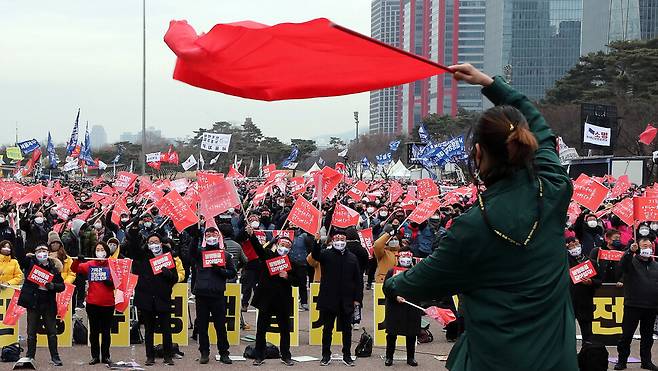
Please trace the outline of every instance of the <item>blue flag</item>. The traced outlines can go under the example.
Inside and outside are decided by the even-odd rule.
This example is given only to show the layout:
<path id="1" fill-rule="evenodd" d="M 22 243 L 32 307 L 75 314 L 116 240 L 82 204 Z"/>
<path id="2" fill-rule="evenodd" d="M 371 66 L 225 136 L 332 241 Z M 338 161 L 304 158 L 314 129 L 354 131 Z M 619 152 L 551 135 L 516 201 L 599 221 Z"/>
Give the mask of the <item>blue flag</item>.
<path id="1" fill-rule="evenodd" d="M 387 152 L 376 156 L 376 158 L 379 166 L 380 165 L 385 165 L 389 164 L 392 160 L 392 154 L 391 152 Z"/>
<path id="2" fill-rule="evenodd" d="M 120 158 L 125 150 L 125 146 L 121 144 L 119 144 L 117 149 L 117 153 L 113 160 L 112 161 L 113 164 L 115 164 L 119 162 Z"/>
<path id="3" fill-rule="evenodd" d="M 79 158 L 84 161 L 87 165 L 91 166 L 95 166 L 95 161 L 93 159 L 92 155 L 90 138 L 88 128 L 88 124 L 87 124 L 84 141 L 81 147 L 80 155 Z"/>
<path id="4" fill-rule="evenodd" d="M 32 139 L 25 141 L 16 143 L 16 146 L 18 146 L 23 154 L 23 155 L 27 155 L 35 150 L 40 147 L 40 145 L 36 139 Z"/>
<path id="5" fill-rule="evenodd" d="M 324 167 L 325 163 L 326 163 L 324 159 L 321 157 L 319 157 L 318 162 L 319 166 Z"/>
<path id="6" fill-rule="evenodd" d="M 46 150 L 47 150 L 48 155 L 50 163 L 50 168 L 54 169 L 57 168 L 57 164 L 59 160 L 59 159 L 55 151 L 55 149 L 54 145 L 52 141 L 50 132 L 48 132 L 48 141 Z"/>
<path id="7" fill-rule="evenodd" d="M 425 124 L 421 124 L 418 129 L 418 133 L 422 144 L 427 144 L 431 141 L 431 137 L 426 128 Z"/>
<path id="8" fill-rule="evenodd" d="M 361 161 L 362 167 L 367 168 L 371 165 L 370 164 L 369 161 L 367 157 L 364 157 Z"/>
<path id="9" fill-rule="evenodd" d="M 456 159 L 461 159 L 465 156 L 464 137 L 462 135 L 446 141 L 438 143 L 433 142 L 427 145 L 417 157 L 425 167 L 443 165 L 447 162 Z"/>
<path id="10" fill-rule="evenodd" d="M 396 152 L 401 142 L 402 141 L 398 140 L 396 141 L 391 141 L 389 144 L 390 153 L 391 152 Z"/>
<path id="11" fill-rule="evenodd" d="M 292 163 L 296 161 L 299 153 L 299 149 L 298 149 L 297 145 L 293 145 L 291 151 L 291 152 L 287 158 L 283 161 L 281 165 L 283 168 L 287 168 Z"/>
<path id="12" fill-rule="evenodd" d="M 70 155 L 74 150 L 77 145 L 78 139 L 78 124 L 79 120 L 80 110 L 79 108 L 77 115 L 73 129 L 70 139 L 67 145 L 67 150 L 66 148 L 67 155 Z"/>

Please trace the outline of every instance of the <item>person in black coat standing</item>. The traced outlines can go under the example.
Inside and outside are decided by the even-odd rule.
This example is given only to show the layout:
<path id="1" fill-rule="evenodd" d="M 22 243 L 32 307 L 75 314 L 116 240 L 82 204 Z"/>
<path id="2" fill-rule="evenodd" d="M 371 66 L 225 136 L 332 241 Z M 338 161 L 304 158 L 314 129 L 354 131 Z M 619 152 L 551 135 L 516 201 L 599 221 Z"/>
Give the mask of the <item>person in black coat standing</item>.
<path id="1" fill-rule="evenodd" d="M 154 274 L 149 259 L 171 252 L 170 248 L 163 243 L 159 235 L 153 234 L 146 239 L 147 244 L 142 249 L 135 251 L 134 259 L 131 271 L 139 277 L 135 290 L 134 299 L 134 304 L 140 312 L 140 321 L 144 324 L 145 330 L 146 365 L 150 366 L 155 363 L 154 334 L 157 322 L 162 333 L 164 356 L 164 364 L 169 365 L 174 365 L 172 357 L 172 342 L 171 325 L 172 303 L 171 297 L 173 286 L 178 282 L 178 275 L 176 269 L 163 268 L 159 274 Z"/>
<path id="2" fill-rule="evenodd" d="M 421 325 L 421 319 L 423 312 L 404 303 L 404 298 L 398 296 L 392 297 L 387 296 L 385 305 L 386 347 L 385 366 L 391 366 L 393 362 L 393 358 L 396 346 L 397 336 L 401 335 L 406 337 L 407 364 L 413 367 L 418 366 L 415 356 L 415 352 L 416 338 Z M 413 263 L 413 253 L 408 250 L 398 252 L 398 262 L 397 266 L 389 270 L 385 276 L 385 280 L 393 276 L 410 268 Z"/>
<path id="3" fill-rule="evenodd" d="M 331 346 L 333 329 L 336 318 L 342 331 L 343 353 L 343 362 L 350 367 L 355 365 L 351 355 L 351 336 L 352 332 L 351 325 L 355 305 L 361 305 L 363 297 L 363 278 L 357 257 L 353 253 L 346 249 L 346 235 L 337 230 L 333 236 L 330 247 L 322 250 L 319 244 L 320 236 L 316 234 L 316 241 L 312 250 L 312 258 L 321 264 L 321 279 L 318 300 L 318 307 L 323 325 L 322 344 L 322 355 L 321 366 L 329 365 L 331 358 Z"/>
<path id="4" fill-rule="evenodd" d="M 292 287 L 300 285 L 297 279 L 300 274 L 292 270 L 301 268 L 291 264 L 291 270 L 281 272 L 275 275 L 270 275 L 266 262 L 271 259 L 286 256 L 291 250 L 292 242 L 288 237 L 281 236 L 272 241 L 276 247 L 276 253 L 269 248 L 269 242 L 264 249 L 253 232 L 253 228 L 247 226 L 245 231 L 249 234 L 251 243 L 262 265 L 260 269 L 261 273 L 254 294 L 252 305 L 259 310 L 257 326 L 254 365 L 259 366 L 264 363 L 266 342 L 266 335 L 270 326 L 271 317 L 275 315 L 280 337 L 280 350 L 282 362 L 288 366 L 294 365 L 290 351 L 290 318 L 292 311 L 298 308 L 293 308 Z"/>
<path id="5" fill-rule="evenodd" d="M 224 294 L 227 280 L 235 278 L 237 273 L 233 263 L 233 256 L 225 250 L 224 266 L 215 265 L 204 267 L 202 251 L 199 250 L 198 245 L 190 245 L 190 260 L 194 262 L 196 273 L 196 280 L 193 292 L 195 296 L 196 306 L 196 321 L 195 328 L 198 334 L 200 355 L 199 364 L 207 364 L 209 360 L 210 345 L 208 334 L 208 327 L 211 314 L 217 337 L 217 345 L 221 363 L 232 364 L 229 354 L 229 346 L 226 329 L 226 302 Z M 223 250 L 224 246 L 219 243 L 220 234 L 217 228 L 210 227 L 205 230 L 205 246 L 201 249 L 206 252 Z"/>
<path id="6" fill-rule="evenodd" d="M 653 343 L 653 328 L 658 307 L 658 265 L 653 258 L 653 244 L 650 236 L 643 236 L 638 238 L 638 242 L 632 244 L 620 261 L 620 269 L 624 279 L 624 313 L 622 325 L 622 335 L 619 340 L 617 348 L 619 357 L 614 369 L 619 370 L 626 369 L 626 363 L 630 353 L 631 341 L 639 323 L 641 339 L 640 346 L 641 369 L 658 370 L 657 366 L 652 363 L 651 356 L 651 350 Z"/>
<path id="7" fill-rule="evenodd" d="M 592 334 L 592 326 L 594 306 L 593 301 L 595 290 L 601 286 L 601 275 L 597 274 L 596 276 L 586 280 L 577 284 L 570 283 L 570 292 L 575 316 L 580 328 L 583 343 L 590 341 Z M 581 245 L 579 240 L 574 237 L 570 237 L 566 239 L 566 247 L 568 251 L 568 261 L 571 269 L 589 259 L 583 254 Z M 598 266 L 594 261 L 593 264 L 596 268 Z"/>
<path id="8" fill-rule="evenodd" d="M 37 333 L 43 322 L 47 333 L 48 346 L 52 363 L 56 366 L 62 366 L 62 362 L 58 354 L 56 317 L 57 313 L 56 293 L 64 291 L 65 287 L 64 282 L 61 276 L 62 264 L 59 260 L 48 256 L 48 247 L 44 244 L 38 244 L 35 249 L 35 254 L 19 254 L 20 266 L 25 267 L 26 277 L 35 266 L 44 269 L 53 275 L 51 280 L 44 285 L 40 285 L 27 278 L 23 284 L 17 304 L 27 309 L 27 358 L 34 359 L 36 353 Z"/>

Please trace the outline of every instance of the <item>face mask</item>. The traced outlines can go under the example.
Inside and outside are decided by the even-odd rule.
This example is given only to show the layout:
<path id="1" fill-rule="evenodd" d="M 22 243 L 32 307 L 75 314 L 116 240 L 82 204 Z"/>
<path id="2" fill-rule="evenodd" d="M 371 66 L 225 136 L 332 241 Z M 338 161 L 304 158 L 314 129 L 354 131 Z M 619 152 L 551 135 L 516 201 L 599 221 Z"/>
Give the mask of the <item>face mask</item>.
<path id="1" fill-rule="evenodd" d="M 254 228 L 259 228 L 260 226 L 260 222 L 258 221 L 252 221 L 250 224 L 251 227 Z"/>
<path id="2" fill-rule="evenodd" d="M 375 204 L 378 205 L 380 204 L 380 201 L 379 200 L 375 200 Z"/>
<path id="3" fill-rule="evenodd" d="M 338 241 L 333 241 L 332 247 L 333 246 L 336 250 L 340 251 L 342 251 L 344 250 L 346 245 L 346 241 L 340 241 L 336 240 Z"/>
<path id="4" fill-rule="evenodd" d="M 650 232 L 650 229 L 647 227 L 641 227 L 639 230 L 639 234 L 643 236 L 648 236 Z"/>
<path id="5" fill-rule="evenodd" d="M 278 202 L 278 206 L 283 207 L 285 206 L 285 202 Z"/>
<path id="6" fill-rule="evenodd" d="M 598 224 L 596 220 L 591 220 L 587 221 L 587 226 L 590 228 L 595 228 L 599 225 Z"/>
<path id="7" fill-rule="evenodd" d="M 399 247 L 399 240 L 395 239 L 393 239 L 388 242 L 388 246 L 392 248 L 396 248 Z"/>
<path id="8" fill-rule="evenodd" d="M 401 257 L 403 258 L 399 258 L 399 262 L 400 266 L 405 267 L 410 267 L 412 264 L 412 258 L 408 257 Z"/>
<path id="9" fill-rule="evenodd" d="M 38 261 L 38 262 L 43 263 L 47 261 L 48 257 L 48 253 L 46 252 L 41 251 L 41 252 L 36 253 L 36 257 Z"/>
<path id="10" fill-rule="evenodd" d="M 277 249 L 277 253 L 281 256 L 287 255 L 290 249 L 286 247 L 282 246 L 277 246 L 276 251 Z"/>
<path id="11" fill-rule="evenodd" d="M 652 256 L 653 251 L 652 248 L 647 248 L 645 249 L 640 249 L 640 254 L 638 254 L 642 257 L 648 258 Z"/>
<path id="12" fill-rule="evenodd" d="M 152 226 L 152 222 L 145 222 L 143 223 L 144 227 L 148 229 L 149 228 Z"/>
<path id="13" fill-rule="evenodd" d="M 621 241 L 619 240 L 613 240 L 611 245 L 612 245 L 613 248 L 618 249 L 622 248 L 623 246 Z"/>
<path id="14" fill-rule="evenodd" d="M 651 223 L 650 226 L 651 229 L 655 231 L 658 230 L 658 223 Z"/>
<path id="15" fill-rule="evenodd" d="M 386 211 L 381 211 L 379 214 L 380 216 L 385 218 L 386 217 L 388 216 L 388 212 Z"/>
<path id="16" fill-rule="evenodd" d="M 127 203 L 130 204 L 134 203 L 133 202 L 133 199 L 127 199 Z"/>
<path id="17" fill-rule="evenodd" d="M 96 257 L 101 259 L 106 258 L 106 254 L 107 255 L 105 251 L 104 250 L 102 251 L 96 251 Z"/>
<path id="18" fill-rule="evenodd" d="M 121 222 L 126 223 L 129 221 L 129 218 L 121 218 Z"/>
<path id="19" fill-rule="evenodd" d="M 155 255 L 160 255 L 162 252 L 162 248 L 161 244 L 157 243 L 151 243 L 153 244 L 149 244 L 148 246 L 151 252 Z"/>
<path id="20" fill-rule="evenodd" d="M 207 238 L 206 239 L 206 243 L 207 245 L 211 245 L 213 246 L 218 244 L 218 238 L 216 237 L 209 237 Z"/>
<path id="21" fill-rule="evenodd" d="M 441 219 L 440 215 L 432 215 L 430 218 L 430 219 L 435 220 L 439 220 Z"/>
<path id="22" fill-rule="evenodd" d="M 108 246 L 110 250 L 111 253 L 113 253 L 117 250 L 118 246 L 117 244 L 108 244 Z"/>
<path id="23" fill-rule="evenodd" d="M 43 217 L 36 217 L 34 220 L 36 224 L 42 224 L 43 222 Z"/>
<path id="24" fill-rule="evenodd" d="M 6 255 L 6 256 L 10 255 L 11 251 L 11 249 L 7 247 L 3 247 L 0 251 L 0 252 L 2 255 Z"/>
<path id="25" fill-rule="evenodd" d="M 229 207 L 228 212 L 232 214 L 233 212 L 234 214 L 235 210 L 234 208 L 230 208 Z"/>
<path id="26" fill-rule="evenodd" d="M 4 223 L 6 220 L 4 217 L 0 217 L 0 223 Z"/>
<path id="27" fill-rule="evenodd" d="M 131 211 L 132 215 L 137 215 L 138 210 L 134 209 L 136 210 L 132 210 L 132 213 Z"/>
<path id="28" fill-rule="evenodd" d="M 370 214 L 371 214 L 375 211 L 374 207 L 369 207 L 365 210 Z"/>
<path id="29" fill-rule="evenodd" d="M 95 223 L 94 225 L 95 229 L 100 230 L 102 228 L 102 224 L 100 223 Z"/>
<path id="30" fill-rule="evenodd" d="M 568 250 L 569 254 L 572 256 L 576 257 L 580 255 L 582 250 L 582 247 L 579 245 L 572 249 Z"/>

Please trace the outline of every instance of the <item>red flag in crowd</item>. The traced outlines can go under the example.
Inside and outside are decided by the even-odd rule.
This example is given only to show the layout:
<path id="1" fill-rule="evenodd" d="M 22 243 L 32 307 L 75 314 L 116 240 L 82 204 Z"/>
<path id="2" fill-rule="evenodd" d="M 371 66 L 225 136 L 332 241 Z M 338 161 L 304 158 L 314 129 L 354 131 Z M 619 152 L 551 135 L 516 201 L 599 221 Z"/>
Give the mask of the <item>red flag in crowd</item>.
<path id="1" fill-rule="evenodd" d="M 627 175 L 621 175 L 617 180 L 611 192 L 611 196 L 612 198 L 616 198 L 627 192 L 631 185 Z"/>
<path id="2" fill-rule="evenodd" d="M 155 162 L 147 162 L 147 165 L 152 168 L 156 170 L 160 170 L 161 168 L 161 162 L 159 161 Z"/>
<path id="3" fill-rule="evenodd" d="M 299 195 L 297 194 L 302 193 L 305 191 L 305 181 L 303 177 L 295 177 L 290 179 L 287 185 L 288 189 L 293 196 Z"/>
<path id="4" fill-rule="evenodd" d="M 225 212 L 231 208 L 240 205 L 240 199 L 232 181 L 227 179 L 219 179 L 216 183 L 200 193 L 200 200 L 199 211 L 201 215 L 208 219 Z"/>
<path id="5" fill-rule="evenodd" d="M 262 171 L 263 177 L 268 178 L 269 178 L 270 173 L 276 170 L 276 164 L 270 164 L 262 167 Z"/>
<path id="6" fill-rule="evenodd" d="M 635 197 L 633 200 L 633 213 L 635 222 L 652 221 L 658 220 L 658 198 L 639 197 Z"/>
<path id="7" fill-rule="evenodd" d="M 366 229 L 358 230 L 357 232 L 362 246 L 367 252 L 368 250 L 369 257 L 372 258 L 374 251 L 373 253 L 374 245 L 374 240 L 372 228 L 368 228 Z"/>
<path id="8" fill-rule="evenodd" d="M 199 171 L 196 172 L 197 179 L 199 193 L 204 191 L 211 186 L 221 181 L 225 176 L 221 173 L 214 173 Z"/>
<path id="9" fill-rule="evenodd" d="M 303 197 L 299 196 L 296 201 L 287 218 L 288 222 L 293 224 L 312 235 L 315 235 L 320 229 L 320 221 L 322 213 Z"/>
<path id="10" fill-rule="evenodd" d="M 651 143 L 655 138 L 658 132 L 658 129 L 653 127 L 651 122 L 649 123 L 644 131 L 640 135 L 638 141 L 646 145 L 650 145 Z"/>
<path id="11" fill-rule="evenodd" d="M 356 226 L 359 222 L 359 213 L 355 210 L 343 205 L 340 203 L 336 203 L 336 204 L 332 218 L 331 225 L 341 228 L 347 228 L 351 226 Z"/>
<path id="12" fill-rule="evenodd" d="M 91 208 L 84 211 L 78 215 L 77 214 L 76 219 L 81 219 L 79 220 L 87 221 L 92 214 L 94 210 L 95 209 Z"/>
<path id="13" fill-rule="evenodd" d="M 364 193 L 367 189 L 368 187 L 366 183 L 360 180 L 355 184 L 355 185 L 351 187 L 347 194 L 350 197 L 355 200 L 361 200 L 363 197 Z"/>
<path id="14" fill-rule="evenodd" d="M 163 162 L 173 164 L 179 164 L 179 156 L 177 152 L 173 150 L 173 145 L 170 145 L 167 152 L 161 154 L 161 162 Z"/>
<path id="15" fill-rule="evenodd" d="M 14 290 L 12 297 L 6 310 L 4 316 L 2 323 L 7 326 L 15 326 L 18 322 L 19 318 L 23 316 L 26 312 L 26 308 L 22 307 L 18 305 L 18 301 L 21 291 L 22 290 Z"/>
<path id="16" fill-rule="evenodd" d="M 406 83 L 446 72 L 447 68 L 427 59 L 393 47 L 335 24 L 327 19 L 320 18 L 302 23 L 282 23 L 271 27 L 250 21 L 216 25 L 207 33 L 198 36 L 193 28 L 185 21 L 171 21 L 164 39 L 168 46 L 178 57 L 174 73 L 174 79 L 199 87 L 241 97 L 269 101 L 342 95 L 374 90 Z"/>
<path id="17" fill-rule="evenodd" d="M 419 224 L 422 223 L 432 216 L 436 210 L 440 207 L 440 201 L 436 199 L 427 199 L 417 206 L 408 217 L 409 221 L 415 222 Z"/>
<path id="18" fill-rule="evenodd" d="M 321 184 L 321 188 L 320 199 L 323 201 L 329 197 L 329 196 L 334 190 L 342 180 L 344 176 L 332 168 L 325 166 L 320 173 L 322 177 Z M 315 187 L 318 187 L 317 183 Z"/>
<path id="19" fill-rule="evenodd" d="M 620 218 L 626 225 L 631 226 L 634 224 L 634 218 L 633 199 L 627 198 L 616 204 L 612 209 L 612 213 Z"/>
<path id="20" fill-rule="evenodd" d="M 181 232 L 186 228 L 193 224 L 198 223 L 199 219 L 197 215 L 193 212 L 177 191 L 173 190 L 158 201 L 157 201 L 155 205 L 164 216 L 169 216 L 177 230 Z"/>
<path id="21" fill-rule="evenodd" d="M 33 189 L 19 200 L 16 203 L 17 207 L 23 204 L 30 203 L 36 204 L 41 202 L 40 201 L 42 196 L 42 192 L 38 189 Z"/>
<path id="22" fill-rule="evenodd" d="M 389 191 L 389 204 L 393 204 L 394 203 L 401 197 L 404 192 L 403 188 L 401 186 L 398 182 L 394 181 L 393 181 L 390 186 Z"/>
<path id="23" fill-rule="evenodd" d="M 231 166 L 230 164 L 229 171 L 226 176 L 227 179 L 237 179 L 244 178 L 244 176 L 237 171 L 232 164 Z"/>
<path id="24" fill-rule="evenodd" d="M 584 174 L 581 174 L 573 184 L 573 191 L 572 200 L 593 212 L 597 211 L 600 206 L 608 194 L 609 190 L 607 187 Z"/>
<path id="25" fill-rule="evenodd" d="M 417 187 L 417 196 L 419 200 L 424 200 L 428 198 L 439 196 L 439 190 L 435 182 L 431 179 L 426 178 L 424 179 L 419 179 L 416 181 Z"/>
<path id="26" fill-rule="evenodd" d="M 57 316 L 64 319 L 72 298 L 76 286 L 70 283 L 65 283 L 65 290 L 56 294 Z"/>
<path id="27" fill-rule="evenodd" d="M 115 203 L 112 211 L 111 218 L 112 223 L 116 225 L 120 225 L 120 218 L 121 214 L 125 214 L 130 215 L 130 211 L 127 207 L 123 199 L 118 199 Z"/>
<path id="28" fill-rule="evenodd" d="M 137 178 L 137 175 L 129 172 L 123 171 L 118 172 L 114 183 L 114 187 L 117 191 L 122 192 L 128 190 L 132 190 L 133 184 Z"/>

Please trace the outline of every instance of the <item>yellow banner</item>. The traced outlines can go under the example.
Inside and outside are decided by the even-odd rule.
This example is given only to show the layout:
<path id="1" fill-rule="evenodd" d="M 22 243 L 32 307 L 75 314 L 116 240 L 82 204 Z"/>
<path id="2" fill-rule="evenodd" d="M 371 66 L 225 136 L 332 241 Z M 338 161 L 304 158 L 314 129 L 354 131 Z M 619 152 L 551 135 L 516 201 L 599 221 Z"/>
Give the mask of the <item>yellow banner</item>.
<path id="1" fill-rule="evenodd" d="M 237 283 L 227 283 L 225 291 L 226 309 L 226 324 L 228 343 L 233 346 L 240 344 L 240 320 L 241 286 Z M 217 337 L 214 325 L 211 318 L 208 329 L 210 344 L 217 344 Z"/>
<path id="2" fill-rule="evenodd" d="M 70 303 L 64 319 L 61 321 L 58 316 L 57 325 L 57 337 L 58 347 L 72 347 L 72 305 L 74 304 Z M 44 326 L 42 325 L 37 332 L 37 347 L 47 347 L 47 334 Z"/>
<path id="3" fill-rule="evenodd" d="M 18 160 L 22 160 L 23 158 L 22 153 L 19 147 L 7 147 L 6 150 L 6 155 L 9 159 Z"/>
<path id="4" fill-rule="evenodd" d="M 385 297 L 383 291 L 383 283 L 375 283 L 373 287 L 373 292 L 374 314 L 373 318 L 374 322 L 374 334 L 373 338 L 374 346 L 386 346 L 386 333 L 385 320 L 386 316 L 385 303 Z M 403 336 L 398 336 L 396 342 L 396 346 L 402 346 L 406 344 L 406 338 Z"/>
<path id="5" fill-rule="evenodd" d="M 180 346 L 188 346 L 188 327 L 189 323 L 188 310 L 188 287 L 187 283 L 178 283 L 173 286 L 172 295 L 173 302 L 172 307 L 171 327 L 172 331 L 172 342 L 176 343 Z M 154 345 L 162 344 L 162 339 L 161 332 L 156 330 L 154 337 Z"/>
<path id="6" fill-rule="evenodd" d="M 322 345 L 322 334 L 323 326 L 320 320 L 320 313 L 317 308 L 317 304 L 320 287 L 320 283 L 310 283 L 309 318 L 309 345 Z M 332 335 L 332 345 L 342 345 L 342 335 L 339 331 L 338 326 L 338 322 L 336 319 Z"/>
<path id="7" fill-rule="evenodd" d="M 289 321 L 290 325 L 290 346 L 299 346 L 299 295 L 299 287 L 292 287 L 292 309 Z M 267 334 L 266 335 L 266 341 L 278 346 L 280 342 L 280 335 L 275 315 L 271 319 Z M 258 319 L 258 312 L 257 317 Z"/>
<path id="8" fill-rule="evenodd" d="M 7 326 L 2 323 L 4 316 L 6 312 L 12 297 L 14 293 L 14 289 L 4 288 L 0 288 L 0 347 L 2 347 L 14 343 L 18 342 L 18 322 L 13 326 Z"/>

